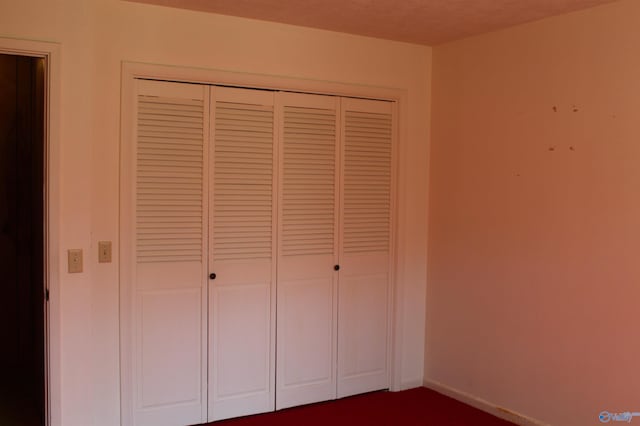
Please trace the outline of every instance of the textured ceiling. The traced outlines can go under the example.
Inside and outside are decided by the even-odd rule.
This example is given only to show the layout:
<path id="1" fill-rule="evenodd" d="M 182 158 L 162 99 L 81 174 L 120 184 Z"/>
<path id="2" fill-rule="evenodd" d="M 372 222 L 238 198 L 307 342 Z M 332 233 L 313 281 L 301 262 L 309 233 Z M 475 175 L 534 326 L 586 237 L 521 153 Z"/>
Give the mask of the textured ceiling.
<path id="1" fill-rule="evenodd" d="M 140 2 L 290 24 L 387 39 L 429 45 L 434 45 L 547 17 L 612 2 L 616 0 L 131 0 Z"/>

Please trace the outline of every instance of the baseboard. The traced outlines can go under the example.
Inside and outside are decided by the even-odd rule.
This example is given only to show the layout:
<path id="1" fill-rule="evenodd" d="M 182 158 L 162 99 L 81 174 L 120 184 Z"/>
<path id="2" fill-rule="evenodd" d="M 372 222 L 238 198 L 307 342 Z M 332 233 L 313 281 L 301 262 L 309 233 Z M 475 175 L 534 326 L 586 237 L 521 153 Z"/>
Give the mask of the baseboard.
<path id="1" fill-rule="evenodd" d="M 459 390 L 435 381 L 425 381 L 422 385 L 430 389 L 488 413 L 521 426 L 551 426 L 543 422 L 526 416 L 521 414 L 496 405 L 483 399 Z"/>
<path id="2" fill-rule="evenodd" d="M 400 385 L 400 389 L 398 390 L 405 390 L 412 389 L 418 387 L 422 387 L 423 385 L 423 381 L 419 379 L 414 379 L 416 380 L 406 380 L 401 382 Z"/>

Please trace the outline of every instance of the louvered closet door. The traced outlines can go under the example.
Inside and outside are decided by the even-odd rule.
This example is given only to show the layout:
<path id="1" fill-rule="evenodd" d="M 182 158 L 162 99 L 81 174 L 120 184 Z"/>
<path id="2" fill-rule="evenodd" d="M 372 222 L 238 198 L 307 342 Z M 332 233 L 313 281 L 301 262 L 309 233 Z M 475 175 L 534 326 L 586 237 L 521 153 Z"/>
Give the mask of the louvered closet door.
<path id="1" fill-rule="evenodd" d="M 134 274 L 132 309 L 133 335 L 132 350 L 133 417 L 135 425 L 172 426 L 199 423 L 206 420 L 206 255 L 207 189 L 206 144 L 208 108 L 208 92 L 204 86 L 137 80 L 135 155 L 134 227 L 135 231 Z"/>
<path id="2" fill-rule="evenodd" d="M 389 318 L 391 231 L 392 199 L 391 195 L 392 181 L 393 104 L 389 102 L 349 99 L 342 99 L 342 144 L 341 238 L 340 247 L 341 268 L 339 280 L 338 373 L 338 397 L 387 388 L 389 384 Z"/>
<path id="3" fill-rule="evenodd" d="M 277 307 L 277 384 L 276 405 L 277 409 L 335 398 L 336 392 L 336 333 L 337 299 L 336 284 L 337 272 L 333 270 L 337 259 L 337 225 L 338 131 L 337 97 L 279 93 L 276 98 L 281 140 L 280 161 Z"/>
<path id="4" fill-rule="evenodd" d="M 212 140 L 211 159 L 212 169 L 210 223 L 210 272 L 215 274 L 215 279 L 210 280 L 209 304 L 210 334 L 209 371 L 209 421 L 273 410 L 275 402 L 275 275 L 276 231 L 275 226 L 276 204 L 273 196 L 276 189 L 274 168 L 276 152 L 274 146 L 274 92 L 213 87 L 212 92 Z"/>

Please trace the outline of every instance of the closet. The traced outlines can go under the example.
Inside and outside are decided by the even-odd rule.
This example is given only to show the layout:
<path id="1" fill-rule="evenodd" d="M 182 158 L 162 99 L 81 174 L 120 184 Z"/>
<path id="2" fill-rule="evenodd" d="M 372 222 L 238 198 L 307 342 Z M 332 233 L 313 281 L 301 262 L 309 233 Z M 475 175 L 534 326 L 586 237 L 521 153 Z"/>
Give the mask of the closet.
<path id="1" fill-rule="evenodd" d="M 131 102 L 122 109 L 132 129 L 123 137 L 121 252 L 122 384 L 123 425 L 189 425 L 332 399 L 389 387 L 390 308 L 393 186 L 394 103 L 386 101 L 135 79 Z"/>

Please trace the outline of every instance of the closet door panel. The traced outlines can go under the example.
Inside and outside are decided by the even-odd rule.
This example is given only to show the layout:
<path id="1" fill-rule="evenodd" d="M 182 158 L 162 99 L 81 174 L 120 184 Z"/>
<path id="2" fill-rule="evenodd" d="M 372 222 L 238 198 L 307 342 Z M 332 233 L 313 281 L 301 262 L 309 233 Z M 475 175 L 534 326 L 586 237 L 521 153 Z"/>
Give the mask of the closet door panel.
<path id="1" fill-rule="evenodd" d="M 277 385 L 276 408 L 282 408 L 336 398 L 336 369 L 337 273 L 334 269 L 337 260 L 338 214 L 337 206 L 338 158 L 338 98 L 323 96 L 279 93 L 276 98 L 281 141 L 279 169 L 280 173 L 279 206 L 277 349 Z"/>
<path id="2" fill-rule="evenodd" d="M 335 398 L 335 298 L 334 281 L 330 274 L 325 273 L 327 268 L 332 268 L 332 256 L 324 259 L 297 259 L 291 262 L 284 261 L 279 266 L 279 270 L 289 270 L 288 273 L 280 273 L 278 281 L 278 354 L 277 405 L 278 409 Z"/>
<path id="3" fill-rule="evenodd" d="M 131 383 L 133 424 L 175 426 L 206 421 L 206 258 L 207 182 L 206 177 L 208 93 L 203 86 L 136 80 L 136 94 L 134 152 L 133 213 L 132 222 L 135 236 L 131 250 L 134 280 L 131 295 L 131 376 L 124 379 L 126 384 Z"/>
<path id="4" fill-rule="evenodd" d="M 342 99 L 342 167 L 340 259 L 338 347 L 338 397 L 388 388 L 389 384 L 389 318 L 391 246 L 392 200 L 393 174 L 392 165 L 393 127 L 393 104 L 389 102 L 351 99 Z"/>
<path id="5" fill-rule="evenodd" d="M 211 366 L 214 386 L 210 390 L 214 400 L 211 413 L 211 421 L 219 419 L 273 410 L 273 394 L 271 390 L 270 345 L 270 304 L 265 302 L 269 298 L 270 286 L 259 279 L 239 280 L 233 284 L 223 283 L 217 286 L 212 296 L 213 303 L 211 310 L 214 326 L 212 333 L 215 337 L 212 343 L 216 349 L 212 354 L 214 358 Z"/>
<path id="6" fill-rule="evenodd" d="M 216 275 L 209 282 L 209 421 L 274 410 L 275 401 L 275 293 L 273 289 L 275 280 L 275 225 L 276 205 L 274 197 L 276 186 L 274 167 L 275 163 L 273 93 L 263 91 L 212 87 L 212 136 L 211 161 L 212 167 L 210 223 L 210 272 Z"/>
<path id="7" fill-rule="evenodd" d="M 352 256 L 344 259 L 340 277 L 339 309 L 338 398 L 388 388 L 388 310 L 389 292 L 388 255 L 379 255 L 376 260 L 373 256 L 360 257 Z"/>

